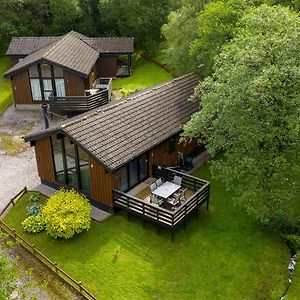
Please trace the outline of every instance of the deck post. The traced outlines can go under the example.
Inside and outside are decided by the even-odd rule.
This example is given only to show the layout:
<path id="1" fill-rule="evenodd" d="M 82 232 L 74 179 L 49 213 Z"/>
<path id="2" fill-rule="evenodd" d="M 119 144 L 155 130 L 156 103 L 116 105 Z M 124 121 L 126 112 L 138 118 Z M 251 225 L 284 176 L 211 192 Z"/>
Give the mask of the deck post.
<path id="1" fill-rule="evenodd" d="M 206 209 L 209 210 L 209 196 L 207 199 L 207 205 Z"/>
<path id="2" fill-rule="evenodd" d="M 184 222 L 184 230 L 186 230 L 186 219 Z"/>

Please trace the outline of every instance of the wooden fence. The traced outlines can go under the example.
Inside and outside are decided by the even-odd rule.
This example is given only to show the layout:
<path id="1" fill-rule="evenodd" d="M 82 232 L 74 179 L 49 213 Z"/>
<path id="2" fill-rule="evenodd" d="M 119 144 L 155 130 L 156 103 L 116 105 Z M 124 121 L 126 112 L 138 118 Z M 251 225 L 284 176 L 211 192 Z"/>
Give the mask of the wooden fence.
<path id="1" fill-rule="evenodd" d="M 6 233 L 25 249 L 32 254 L 42 263 L 52 271 L 58 276 L 66 283 L 68 284 L 80 293 L 85 299 L 92 300 L 96 300 L 96 297 L 92 294 L 84 287 L 80 281 L 77 281 L 69 275 L 63 270 L 54 263 L 38 250 L 36 248 L 34 244 L 32 245 L 30 244 L 18 234 L 17 234 L 15 230 L 9 227 L 4 221 L 0 220 L 0 229 Z M 7 206 L 4 208 L 0 214 L 0 217 L 7 210 L 10 205 L 14 205 L 17 200 L 27 191 L 26 186 L 23 190 L 18 193 L 15 197 L 11 199 Z"/>
<path id="2" fill-rule="evenodd" d="M 55 112 L 83 112 L 91 110 L 99 107 L 108 103 L 109 101 L 109 90 L 103 90 L 93 95 L 85 96 L 73 96 L 57 97 L 52 94 L 49 97 L 49 107 L 51 111 Z"/>
<path id="3" fill-rule="evenodd" d="M 0 213 L 0 218 L 2 217 L 9 207 L 15 205 L 15 204 L 20 197 L 26 192 L 27 192 L 27 187 L 24 187 L 21 191 L 14 196 L 3 209 Z"/>

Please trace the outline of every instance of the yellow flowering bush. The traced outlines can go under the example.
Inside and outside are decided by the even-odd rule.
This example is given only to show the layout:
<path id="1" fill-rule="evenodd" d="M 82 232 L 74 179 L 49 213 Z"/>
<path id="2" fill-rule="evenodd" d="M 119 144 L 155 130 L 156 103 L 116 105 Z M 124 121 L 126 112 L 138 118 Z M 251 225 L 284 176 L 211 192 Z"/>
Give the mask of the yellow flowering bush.
<path id="1" fill-rule="evenodd" d="M 74 235 L 90 228 L 91 218 L 91 207 L 86 197 L 81 195 L 74 190 L 69 190 L 61 189 L 49 198 L 42 210 L 42 216 L 46 225 L 46 232 L 51 236 L 55 238 L 65 238 L 65 239 L 73 237 Z"/>

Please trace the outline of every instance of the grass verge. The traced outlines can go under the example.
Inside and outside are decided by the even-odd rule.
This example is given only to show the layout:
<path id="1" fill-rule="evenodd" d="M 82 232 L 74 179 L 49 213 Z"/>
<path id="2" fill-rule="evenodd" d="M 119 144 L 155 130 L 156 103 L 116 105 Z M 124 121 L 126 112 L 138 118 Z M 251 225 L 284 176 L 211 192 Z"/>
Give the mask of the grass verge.
<path id="1" fill-rule="evenodd" d="M 212 179 L 207 166 L 203 166 L 195 175 L 212 182 L 210 209 L 208 213 L 204 207 L 200 209 L 198 218 L 193 217 L 188 221 L 186 230 L 180 227 L 172 244 L 169 232 L 162 229 L 156 232 L 156 227 L 149 224 L 144 229 L 140 219 L 134 218 L 129 222 L 124 214 L 118 213 L 102 223 L 92 222 L 91 229 L 70 240 L 53 240 L 44 233 L 33 235 L 22 232 L 21 222 L 26 216 L 26 207 L 28 203 L 28 195 L 24 195 L 6 216 L 5 221 L 25 238 L 76 279 L 81 280 L 84 285 L 99 298 L 104 299 L 266 299 L 277 299 L 285 289 L 287 277 L 286 270 L 290 252 L 278 235 L 270 231 L 263 231 L 254 224 L 241 209 L 234 207 L 231 194 L 225 191 L 223 184 L 216 179 Z"/>
<path id="2" fill-rule="evenodd" d="M 0 115 L 4 112 L 7 107 L 11 104 L 12 100 L 12 91 L 11 84 L 10 80 L 6 79 L 3 77 L 3 73 L 10 68 L 11 64 L 11 62 L 10 58 L 6 57 L 0 57 L 0 92 L 1 90 L 0 97 Z"/>
<path id="3" fill-rule="evenodd" d="M 163 68 L 149 61 L 144 59 L 139 59 L 133 68 L 133 75 L 129 77 L 113 80 L 113 89 L 121 89 L 123 88 L 127 90 L 141 90 L 168 80 L 173 79 L 172 75 Z"/>

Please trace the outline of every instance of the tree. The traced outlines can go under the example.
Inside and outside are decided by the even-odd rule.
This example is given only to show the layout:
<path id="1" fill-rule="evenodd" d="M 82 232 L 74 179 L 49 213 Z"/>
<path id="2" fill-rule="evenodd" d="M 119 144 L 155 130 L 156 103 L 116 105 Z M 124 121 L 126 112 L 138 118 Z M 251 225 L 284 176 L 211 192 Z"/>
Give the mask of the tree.
<path id="1" fill-rule="evenodd" d="M 101 13 L 102 20 L 106 35 L 127 36 L 133 36 L 135 39 L 135 44 L 136 48 L 152 52 L 157 49 L 161 39 L 161 35 L 160 28 L 166 21 L 169 10 L 169 0 L 155 0 L 151 1 L 139 0 L 134 1 L 130 0 L 112 0 L 108 1 L 104 0 L 99 0 L 99 10 Z"/>
<path id="2" fill-rule="evenodd" d="M 239 21 L 236 37 L 228 44 L 216 58 L 215 72 L 212 76 L 208 77 L 197 87 L 194 98 L 199 99 L 201 108 L 184 128 L 183 138 L 187 139 L 194 138 L 207 145 L 208 151 L 213 155 L 224 151 L 224 158 L 212 161 L 212 170 L 214 175 L 220 177 L 235 194 L 237 203 L 244 205 L 249 213 L 262 223 L 277 228 L 282 228 L 289 222 L 296 196 L 296 183 L 300 170 L 300 157 L 298 153 L 300 149 L 300 141 L 299 137 L 300 129 L 300 64 L 299 60 L 300 46 L 299 40 L 300 24 L 298 14 L 280 6 L 271 7 L 264 5 L 257 8 L 251 8 L 247 14 Z"/>
<path id="3" fill-rule="evenodd" d="M 198 36 L 198 17 L 199 13 L 203 8 L 205 3 L 210 2 L 201 0 L 194 1 L 188 0 L 181 0 L 181 7 L 176 10 L 171 12 L 168 17 L 168 22 L 162 26 L 162 33 L 165 39 L 163 52 L 165 61 L 170 65 L 175 68 L 178 73 L 181 74 L 193 71 L 197 71 L 197 67 L 192 58 L 188 55 L 190 48 L 190 46 Z"/>
<path id="4" fill-rule="evenodd" d="M 206 5 L 204 10 L 200 12 L 197 25 L 198 35 L 197 33 L 198 38 L 191 43 L 189 53 L 194 64 L 198 66 L 198 73 L 203 77 L 210 76 L 213 72 L 213 68 L 215 56 L 220 53 L 222 46 L 231 40 L 234 36 L 236 29 L 236 23 L 252 4 L 253 1 L 235 0 L 231 0 L 223 1 L 221 0 L 210 3 Z"/>

